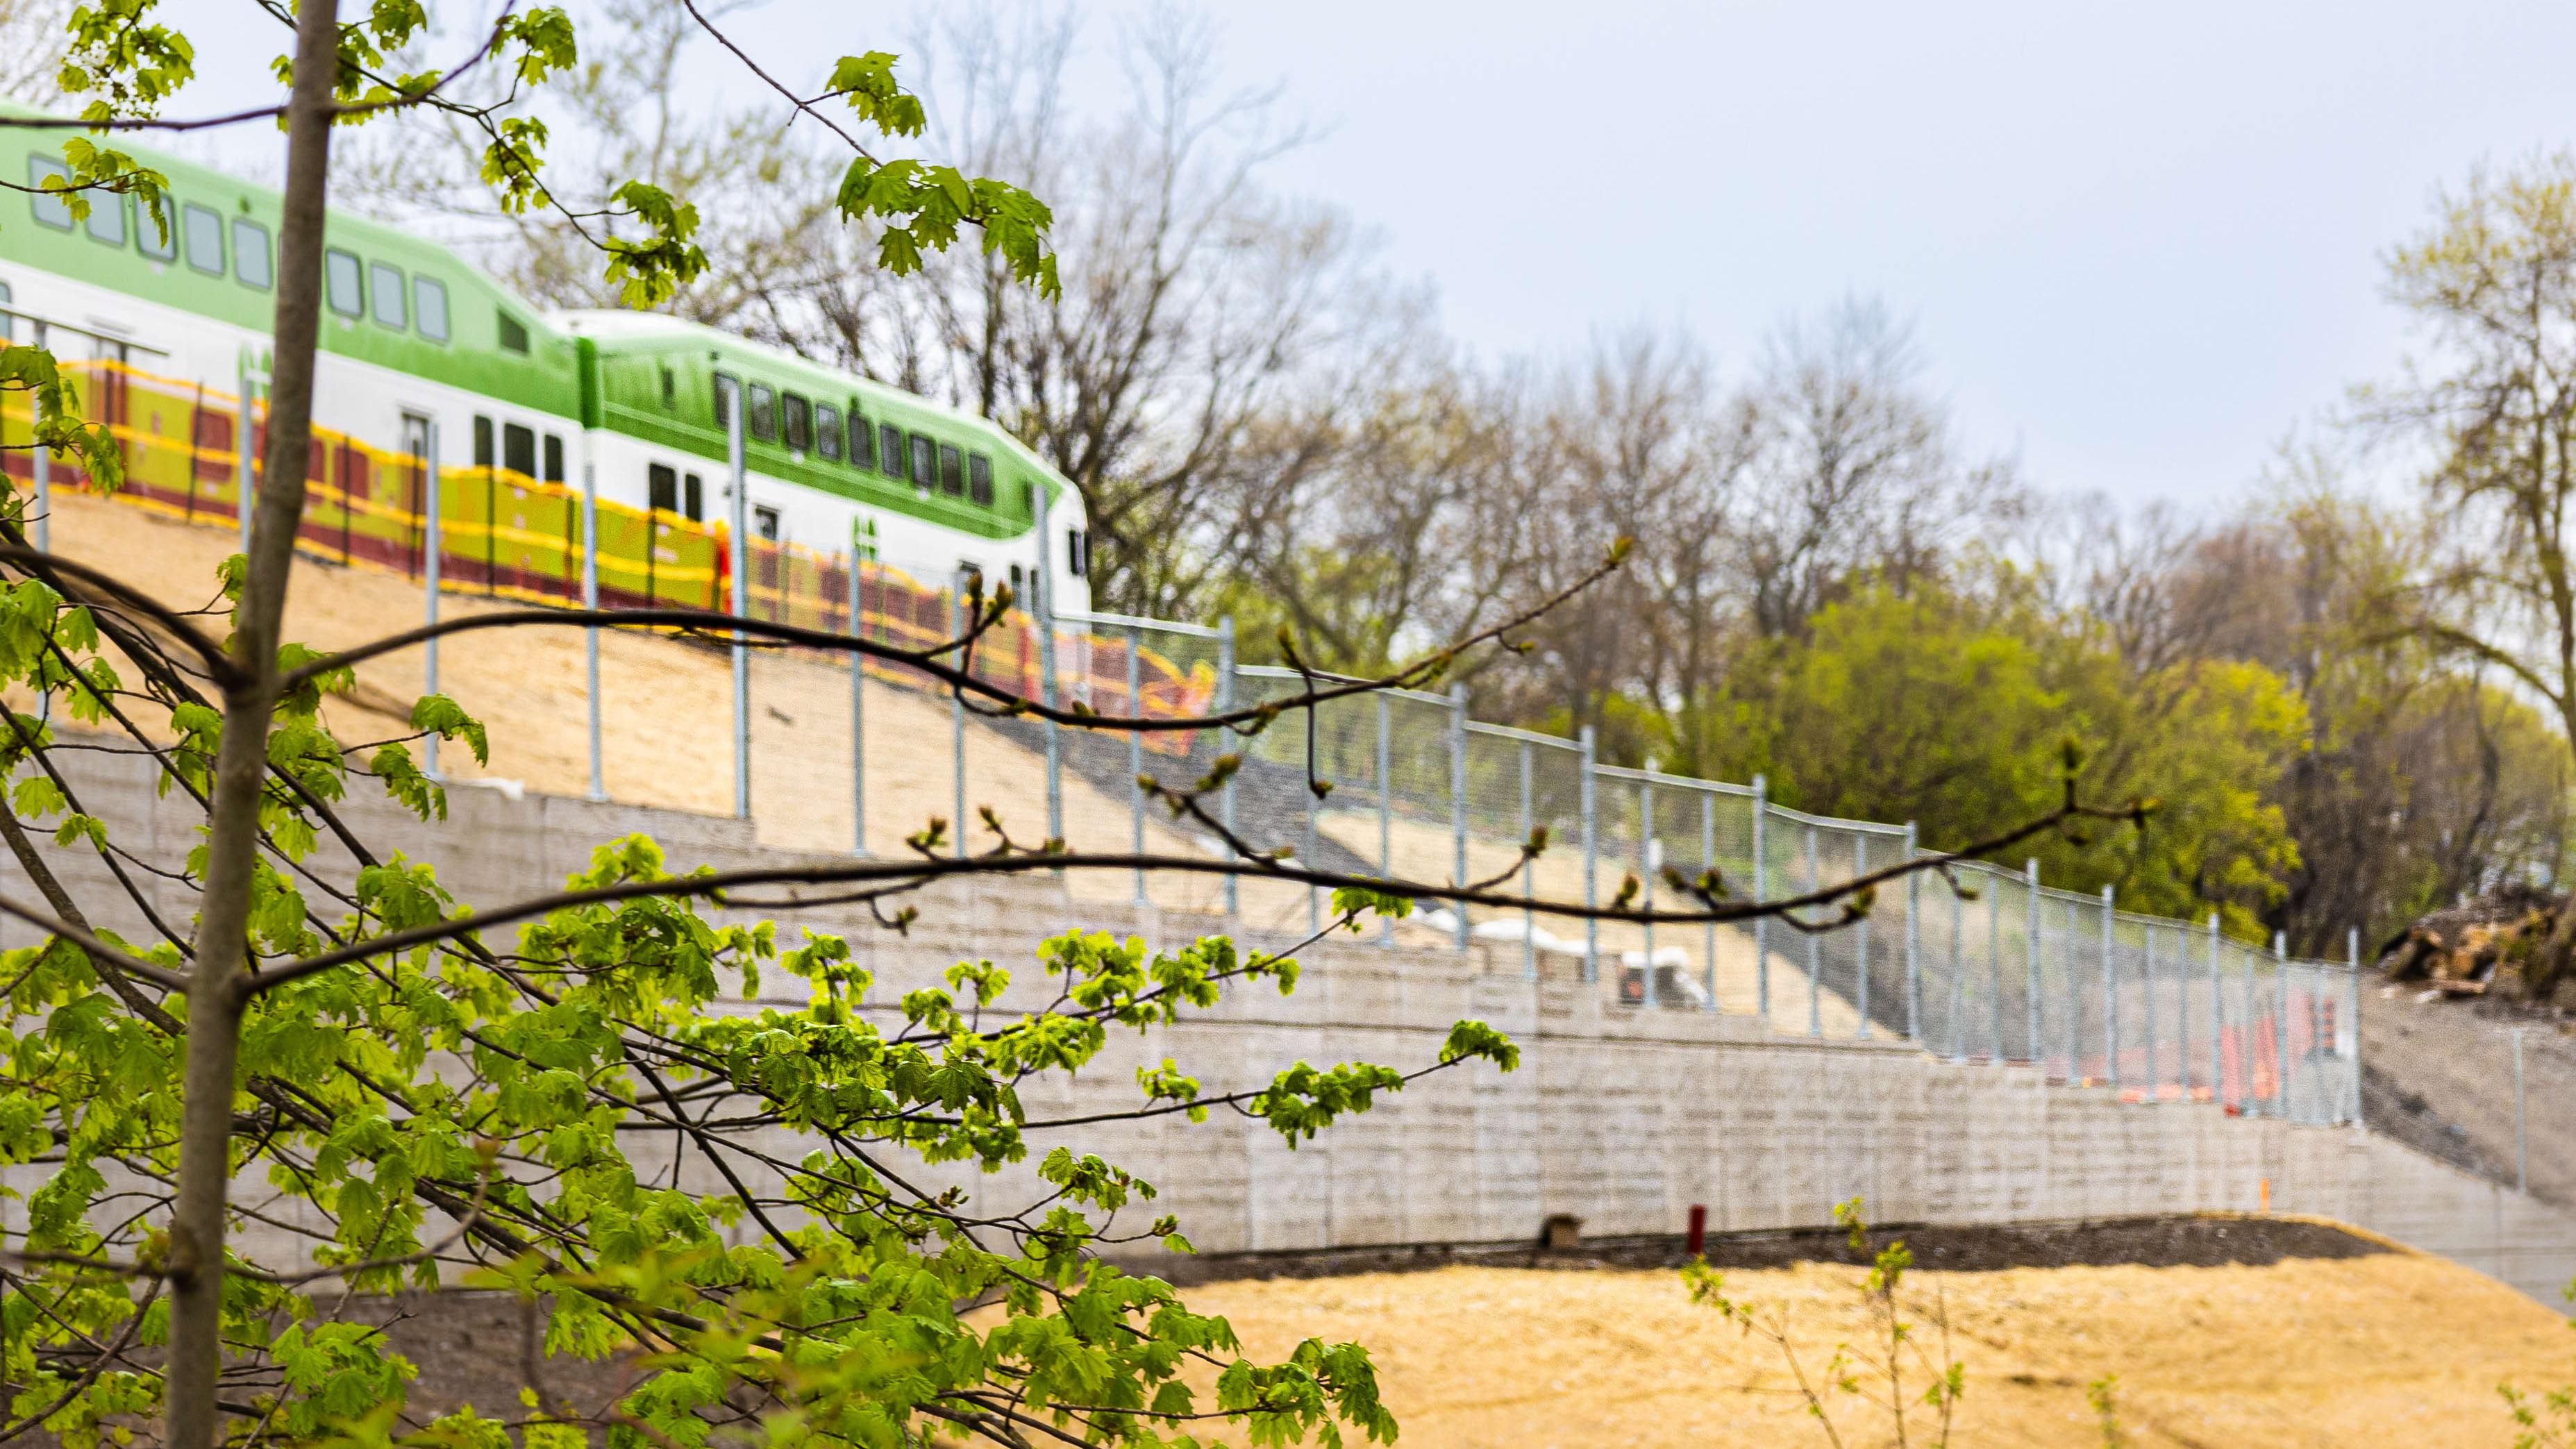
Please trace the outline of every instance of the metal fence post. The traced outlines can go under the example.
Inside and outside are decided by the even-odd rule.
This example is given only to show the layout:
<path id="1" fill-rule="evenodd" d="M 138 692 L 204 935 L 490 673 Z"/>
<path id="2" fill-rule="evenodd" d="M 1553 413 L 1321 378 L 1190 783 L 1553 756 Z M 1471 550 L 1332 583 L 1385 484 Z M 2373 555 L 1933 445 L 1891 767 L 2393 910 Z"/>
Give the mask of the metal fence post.
<path id="1" fill-rule="evenodd" d="M 955 817 L 954 855 L 962 860 L 967 855 L 965 717 L 961 690 L 951 688 L 953 810 Z M 951 638 L 962 636 L 964 630 L 963 599 L 964 571 L 952 575 L 948 609 Z"/>
<path id="2" fill-rule="evenodd" d="M 1580 732 L 1580 802 L 1584 865 L 1584 902 L 1588 912 L 1597 908 L 1598 819 L 1595 774 L 1597 747 L 1594 727 L 1586 725 Z M 1583 975 L 1585 981 L 1597 981 L 1599 973 L 1598 918 L 1586 914 L 1586 945 Z"/>
<path id="3" fill-rule="evenodd" d="M 1871 1033 L 1870 1012 L 1870 916 L 1864 915 L 1855 926 L 1856 978 L 1856 1009 L 1858 1017 L 1854 1034 L 1856 1039 L 1867 1039 Z M 1868 870 L 1868 834 L 1859 832 L 1854 838 L 1854 877 L 1866 875 Z"/>
<path id="4" fill-rule="evenodd" d="M 1377 734 L 1375 763 L 1379 824 L 1379 873 L 1381 881 L 1392 878 L 1391 857 L 1391 723 L 1389 698 L 1384 691 L 1375 692 Z M 1392 917 L 1381 916 L 1380 944 L 1392 949 Z"/>
<path id="5" fill-rule="evenodd" d="M 1758 904 L 1767 899 L 1767 851 L 1766 847 L 1767 799 L 1767 779 L 1758 773 L 1752 782 L 1753 816 L 1752 831 L 1753 853 L 1753 899 Z M 1768 917 L 1758 915 L 1754 922 L 1754 942 L 1756 954 L 1757 1009 L 1763 1020 L 1765 1030 L 1771 1030 L 1771 1003 L 1769 954 L 1767 949 Z"/>
<path id="6" fill-rule="evenodd" d="M 1809 932 L 1805 934 L 1809 1004 L 1808 1035 L 1812 1038 L 1821 1038 L 1821 958 L 1819 933 Z M 1820 875 L 1817 828 L 1811 823 L 1806 828 L 1806 865 L 1804 891 L 1811 894 L 1820 888 Z"/>
<path id="7" fill-rule="evenodd" d="M 1714 871 L 1715 865 L 1715 793 L 1704 788 L 1700 791 L 1702 860 L 1703 871 Z M 1703 1010 L 1714 1011 L 1719 1009 L 1715 979 L 1716 923 L 1710 920 L 1704 927 L 1703 984 L 1704 995 Z"/>
<path id="8" fill-rule="evenodd" d="M 2525 1028 L 2517 1026 L 2512 1033 L 2513 1049 L 2517 1192 L 2528 1193 L 2527 1150 L 2526 1086 L 2524 1047 Z"/>
<path id="9" fill-rule="evenodd" d="M 2226 1099 L 2227 1083 L 2225 1074 L 2224 1043 L 2226 1024 L 2224 1005 L 2219 916 L 2214 911 L 2207 917 L 2207 950 L 2211 998 L 2210 1057 L 2212 1080 L 2212 1102 L 2223 1107 Z"/>
<path id="10" fill-rule="evenodd" d="M 1518 745 L 1519 779 L 1519 804 L 1518 825 L 1521 839 L 1526 842 L 1534 832 L 1534 769 L 1532 744 L 1524 738 Z M 1531 906 L 1525 905 L 1523 918 L 1524 978 L 1536 982 L 1538 975 L 1535 941 L 1535 913 Z M 1534 861 L 1525 855 L 1519 868 L 1525 900 L 1534 900 Z"/>
<path id="11" fill-rule="evenodd" d="M 1144 773 L 1142 731 L 1127 731 L 1129 791 L 1131 810 L 1131 850 L 1138 857 L 1145 855 L 1145 812 L 1142 779 Z M 1126 675 L 1128 710 L 1133 715 L 1142 716 L 1140 656 L 1141 640 L 1139 628 L 1131 622 L 1126 627 L 1127 640 Z M 1134 903 L 1141 907 L 1149 902 L 1147 874 L 1141 867 L 1134 872 Z"/>
<path id="12" fill-rule="evenodd" d="M 2259 1028 L 2256 1006 L 2254 962 L 2258 951 L 2249 946 L 2242 950 L 2242 985 L 2243 1021 L 2239 1031 L 2239 1048 L 2241 1060 L 2241 1080 L 2239 1086 L 2239 1110 L 2245 1115 L 2258 1115 L 2261 1110 L 2254 1083 L 2255 1039 Z"/>
<path id="13" fill-rule="evenodd" d="M 2000 891 L 1992 887 L 2001 882 L 1996 880 L 1987 891 L 1988 916 L 1990 1003 L 1992 1061 L 1999 1065 L 2007 1059 L 2004 1031 L 2004 1007 L 2001 986 Z"/>
<path id="14" fill-rule="evenodd" d="M 1906 966 L 1907 1014 L 1907 1039 L 1921 1044 L 1921 944 L 1919 924 L 1921 871 L 1914 871 L 1907 876 Z M 1919 835 L 1917 824 L 1909 820 L 1905 828 L 1904 861 L 1910 865 L 1918 855 Z"/>
<path id="15" fill-rule="evenodd" d="M 2356 927 L 2348 929 L 2347 1029 L 2350 1033 L 2350 1049 L 2347 1057 L 2348 1121 L 2357 1128 L 2364 1126 L 2361 1053 L 2362 1000 L 2359 961 L 2360 930 Z"/>
<path id="16" fill-rule="evenodd" d="M 849 657 L 851 683 L 853 854 L 864 858 L 868 853 L 866 832 L 865 681 L 865 656 L 854 650 Z M 848 625 L 852 639 L 864 638 L 859 549 L 854 539 L 848 567 L 849 606 Z"/>
<path id="17" fill-rule="evenodd" d="M 2115 895 L 2113 886 L 2105 885 L 2101 890 L 2102 912 L 2101 952 L 2103 965 L 2104 1035 L 2106 1054 L 2105 1078 L 2116 1094 L 2122 1085 L 2118 1042 L 2115 935 Z"/>
<path id="18" fill-rule="evenodd" d="M 240 550 L 246 557 L 249 552 L 255 490 L 255 450 L 254 431 L 256 412 L 254 368 L 246 348 L 239 358 L 237 374 L 239 384 L 235 458 L 237 491 L 236 506 Z M 39 479 L 44 476 L 47 449 L 33 449 L 33 466 Z M 44 343 L 41 326 L 35 339 L 36 346 L 43 347 Z"/>
<path id="19" fill-rule="evenodd" d="M 2192 1100 L 2190 1081 L 2193 1070 L 2191 1040 L 2191 967 L 2188 949 L 2189 934 L 2177 928 L 2177 1025 L 2176 1034 L 2177 1054 L 2178 1100 L 2186 1104 Z"/>
<path id="20" fill-rule="evenodd" d="M 1236 688 L 1235 649 L 1235 624 L 1232 615 L 1221 617 L 1218 626 L 1218 652 L 1217 707 L 1221 712 L 1233 706 Z M 1230 861 L 1239 859 L 1232 840 L 1237 838 L 1237 786 L 1234 777 L 1229 777 L 1221 788 L 1220 817 L 1227 835 L 1226 858 Z M 1229 873 L 1224 880 L 1225 911 L 1229 917 L 1239 914 L 1239 877 Z M 1221 748 L 1227 741 L 1224 734 L 1219 733 L 1218 743 Z M 1381 750 L 1386 749 L 1382 732 Z"/>
<path id="21" fill-rule="evenodd" d="M 2081 922 L 2079 901 L 2071 897 L 2062 902 L 2065 924 L 2059 970 L 2064 988 L 2065 1040 L 2067 1051 L 2066 1065 L 2062 1080 L 2069 1085 L 2092 1081 L 2091 1075 L 2081 1071 L 2081 1063 L 2084 1041 L 2082 1010 L 2084 991 L 2077 951 Z"/>
<path id="22" fill-rule="evenodd" d="M 2276 1097 L 2279 1113 L 2283 1120 L 2293 1120 L 2291 1087 L 2292 1083 L 2289 992 L 2289 970 L 2286 960 L 2286 932 L 2275 931 L 2273 941 L 2275 976 Z"/>
<path id="23" fill-rule="evenodd" d="M 1646 1007 L 1660 1006 L 1656 979 L 1654 926 L 1651 917 L 1655 904 L 1654 777 L 1656 762 L 1650 755 L 1644 762 L 1643 778 L 1639 782 L 1640 819 L 1638 845 L 1643 907 L 1650 918 L 1643 925 L 1644 944 L 1640 1003 Z"/>
<path id="24" fill-rule="evenodd" d="M 1454 846 L 1454 882 L 1463 892 L 1469 881 L 1467 789 L 1468 713 L 1467 691 L 1463 685 L 1453 684 L 1450 691 L 1452 714 L 1451 743 L 1452 747 L 1451 782 Z M 1455 942 L 1457 951 L 1463 954 L 1469 948 L 1471 930 L 1465 900 L 1452 902 L 1456 920 Z"/>
<path id="25" fill-rule="evenodd" d="M 438 622 L 441 581 L 442 528 L 441 433 L 436 419 L 426 424 L 425 494 L 426 536 L 424 571 L 426 624 L 434 628 Z M 424 694 L 436 695 L 439 691 L 439 640 L 433 635 L 424 642 Z M 431 778 L 439 778 L 439 735 L 433 731 L 424 738 L 424 769 Z"/>
<path id="26" fill-rule="evenodd" d="M 2042 901 L 2039 866 L 2036 858 L 2027 858 L 2024 875 L 2026 891 L 2025 936 L 2027 1054 L 2030 1061 L 2039 1068 L 2044 1079 L 2046 1070 L 2042 1001 L 2043 987 L 2040 957 L 2041 918 Z"/>
<path id="27" fill-rule="evenodd" d="M 1952 922 L 1950 936 L 1950 997 L 1947 1015 L 1951 1036 L 1952 1058 L 1964 1064 L 1968 1056 L 1964 1022 L 1966 957 L 1964 947 L 1964 899 L 1957 889 L 1950 892 Z"/>
<path id="28" fill-rule="evenodd" d="M 727 448 L 731 478 L 727 558 L 732 576 L 730 607 L 737 619 L 748 615 L 747 535 L 749 513 L 743 408 L 739 385 L 719 378 L 719 387 L 729 388 Z M 743 820 L 751 815 L 748 637 L 737 629 L 732 636 L 735 773 L 735 816 Z M 966 832 L 961 805 L 958 832 L 961 856 Z"/>
<path id="29" fill-rule="evenodd" d="M 1052 709 L 1060 705 L 1059 681 L 1050 526 L 1051 510 L 1050 489 L 1043 482 L 1032 488 L 1037 555 L 1030 579 L 1033 624 L 1039 639 L 1041 703 Z M 1047 836 L 1059 842 L 1065 838 L 1062 780 L 1062 745 L 1059 726 L 1052 718 L 1041 721 L 1046 775 Z"/>
<path id="30" fill-rule="evenodd" d="M 2161 1081 L 2157 1034 L 2155 964 L 2155 927 L 2152 920 L 2142 922 L 2144 945 L 2142 964 L 2142 1005 L 2146 1101 L 2151 1104 L 2160 1100 Z"/>
<path id="31" fill-rule="evenodd" d="M 53 450 L 44 446 L 32 446 L 31 451 L 31 476 L 35 517 L 35 543 L 39 551 L 50 551 L 50 456 Z M 242 514 L 243 551 L 247 556 L 250 510 L 248 503 L 252 495 L 245 472 Z M 37 409 L 31 401 L 31 428 L 36 419 Z"/>
<path id="32" fill-rule="evenodd" d="M 583 610 L 595 613 L 599 610 L 598 584 L 596 462 L 593 429 L 583 431 L 581 526 L 583 537 L 583 555 L 581 580 Z M 585 629 L 589 771 L 588 798 L 594 802 L 605 801 L 603 749 L 603 710 L 600 655 L 600 630 L 595 623 Z"/>

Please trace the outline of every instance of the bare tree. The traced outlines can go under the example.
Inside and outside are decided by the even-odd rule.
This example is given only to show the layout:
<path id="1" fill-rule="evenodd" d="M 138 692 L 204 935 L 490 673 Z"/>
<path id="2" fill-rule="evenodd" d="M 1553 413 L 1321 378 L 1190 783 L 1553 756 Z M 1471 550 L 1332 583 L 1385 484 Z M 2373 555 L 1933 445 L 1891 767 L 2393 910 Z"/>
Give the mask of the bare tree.
<path id="1" fill-rule="evenodd" d="M 2388 292 L 2424 324 L 2433 349 L 2392 385 L 2359 394 L 2365 419 L 2428 461 L 2421 476 L 2428 517 L 2439 529 L 2431 557 L 2402 598 L 2398 624 L 2414 635 L 2486 666 L 2545 704 L 2562 741 L 2576 746 L 2576 542 L 2570 531 L 2570 502 L 2576 499 L 2576 152 L 2559 151 L 2500 175 L 2480 169 L 2462 190 L 2442 197 L 2432 226 L 2388 257 Z M 2562 911 L 2542 961 L 2527 977 L 2544 994 L 2576 961 L 2576 910 Z"/>
<path id="2" fill-rule="evenodd" d="M 405 224 L 421 225 L 470 252 L 519 292 L 550 307 L 578 308 L 627 306 L 621 288 L 601 275 L 599 241 L 621 236 L 622 219 L 611 215 L 592 225 L 576 221 L 602 211 L 620 187 L 637 178 L 692 200 L 702 219 L 696 236 L 708 262 L 702 274 L 662 305 L 674 313 L 711 325 L 748 330 L 761 324 L 778 295 L 791 294 L 831 262 L 857 264 L 842 237 L 859 235 L 834 205 L 830 151 L 769 105 L 755 104 L 705 110 L 688 105 L 687 67 L 710 45 L 708 27 L 680 0 L 605 0 L 581 65 L 556 87 L 509 105 L 511 114 L 542 119 L 556 143 L 547 183 L 562 207 L 505 210 L 479 181 L 485 138 L 472 121 L 444 111 L 406 112 L 353 134 L 335 158 L 334 192 L 341 202 Z M 488 104 L 500 102 L 508 77 L 479 71 L 461 79 L 457 91 Z M 752 0 L 698 6 L 707 23 L 742 12 Z"/>
<path id="3" fill-rule="evenodd" d="M 1863 573 L 1898 588 L 1937 571 L 1948 549 L 1975 526 L 2012 517 L 2026 502 L 2009 460 L 1962 460 L 1944 408 L 1918 390 L 1924 360 L 1911 332 L 1874 299 L 1845 298 L 1815 324 L 1791 321 L 1769 342 L 1756 388 L 1765 442 L 1737 528 L 1738 559 L 1754 627 L 1765 637 L 1791 633 L 1850 581 Z"/>
<path id="4" fill-rule="evenodd" d="M 984 258 L 951 253 L 900 286 L 867 269 L 838 269 L 769 308 L 779 341 L 1002 421 L 1078 487 L 1098 542 L 1095 594 L 1128 611 L 1172 614 L 1194 610 L 1221 569 L 1219 538 L 1247 474 L 1278 466 L 1285 431 L 1305 422 L 1329 427 L 1340 409 L 1317 398 L 1337 388 L 1330 371 L 1417 324 L 1421 308 L 1372 270 L 1370 243 L 1339 210 L 1273 195 L 1261 175 L 1306 134 L 1278 120 L 1276 88 L 1226 91 L 1218 84 L 1216 34 L 1209 22 L 1158 9 L 1119 31 L 1114 45 L 1132 92 L 1124 112 L 1099 122 L 1067 114 L 1061 84 L 1077 35 L 1069 14 L 1024 13 L 1008 26 L 993 11 L 968 9 L 942 24 L 926 90 L 959 117 L 960 165 L 1022 179 L 1054 198 L 1064 291 L 1054 302 L 1031 298 Z"/>
<path id="5" fill-rule="evenodd" d="M 1517 390 L 1511 382 L 1487 382 L 1445 360 L 1369 351 L 1334 368 L 1334 387 L 1315 389 L 1296 410 L 1277 409 L 1256 420 L 1226 469 L 1223 523 L 1211 532 L 1212 555 L 1230 571 L 1225 603 L 1240 621 L 1274 613 L 1295 631 L 1313 660 L 1335 669 L 1369 669 L 1426 639 L 1474 628 L 1515 592 L 1527 533 L 1505 502 L 1513 493 Z"/>
<path id="6" fill-rule="evenodd" d="M 59 101 L 62 95 L 58 76 L 66 54 L 65 23 L 72 9 L 71 0 L 0 0 L 0 95 L 26 105 L 47 106 Z"/>
<path id="7" fill-rule="evenodd" d="M 1530 634 L 1532 668 L 1518 673 L 1520 714 L 1535 716 L 1544 701 L 1573 700 L 1573 725 L 1600 724 L 1605 700 L 1627 692 L 1655 710 L 1678 707 L 1714 681 L 1737 602 L 1729 552 L 1731 518 L 1758 438 L 1755 418 L 1745 399 L 1720 399 L 1707 358 L 1685 333 L 1660 334 L 1640 328 L 1600 340 L 1588 356 L 1531 392 L 1511 467 L 1479 494 L 1478 505 L 1515 532 L 1513 592 L 1530 597 L 1568 576 L 1568 565 L 1607 538 L 1636 539 L 1631 566 L 1621 578 L 1554 613 Z"/>

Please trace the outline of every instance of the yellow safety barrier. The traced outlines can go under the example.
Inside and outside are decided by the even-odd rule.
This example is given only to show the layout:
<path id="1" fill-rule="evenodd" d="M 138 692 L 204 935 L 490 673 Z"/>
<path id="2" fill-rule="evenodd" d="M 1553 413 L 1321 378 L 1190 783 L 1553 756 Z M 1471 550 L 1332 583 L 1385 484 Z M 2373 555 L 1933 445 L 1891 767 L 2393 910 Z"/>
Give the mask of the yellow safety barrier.
<path id="1" fill-rule="evenodd" d="M 64 361 L 84 418 L 105 426 L 122 453 L 126 476 L 115 500 L 173 519 L 208 527 L 238 527 L 237 394 L 112 360 Z M 438 530 L 443 591 L 577 607 L 582 596 L 581 494 L 569 487 L 499 467 L 441 468 Z M 951 594 L 877 561 L 824 554 L 800 545 L 750 538 L 745 545 L 749 616 L 835 634 L 856 630 L 872 639 L 915 649 L 951 638 Z M 421 577 L 429 538 L 425 472 L 418 457 L 316 426 L 298 551 L 322 560 Z M 596 566 L 601 607 L 615 609 L 677 605 L 722 610 L 730 603 L 728 540 L 724 526 L 603 500 L 597 502 Z M 1059 684 L 1097 709 L 1178 718 L 1205 710 L 1214 697 L 1214 671 L 1204 662 L 1189 667 L 1126 639 L 1058 633 Z M 1042 675 L 1033 619 L 1017 610 L 979 643 L 972 662 L 976 676 L 1034 698 Z M 22 487 L 33 477 L 31 400 L 20 393 L 0 397 L 0 465 Z M 60 487 L 86 486 L 86 475 L 59 455 L 49 465 Z M 1126 650 L 1136 648 L 1140 688 L 1128 699 Z M 1185 752 L 1186 738 L 1162 738 L 1156 747 Z M 255 439 L 265 416 L 254 404 Z"/>

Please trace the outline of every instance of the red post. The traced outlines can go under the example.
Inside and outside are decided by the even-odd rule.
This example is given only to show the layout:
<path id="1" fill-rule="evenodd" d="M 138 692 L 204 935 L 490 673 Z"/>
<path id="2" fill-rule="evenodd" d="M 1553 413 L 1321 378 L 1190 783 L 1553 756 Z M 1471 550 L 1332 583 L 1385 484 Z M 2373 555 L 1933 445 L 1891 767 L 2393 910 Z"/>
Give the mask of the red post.
<path id="1" fill-rule="evenodd" d="M 1695 1259 L 1703 1255 L 1704 1250 L 1707 1213 L 1706 1205 L 1694 1204 L 1689 1209 L 1686 1251 L 1689 1256 Z"/>

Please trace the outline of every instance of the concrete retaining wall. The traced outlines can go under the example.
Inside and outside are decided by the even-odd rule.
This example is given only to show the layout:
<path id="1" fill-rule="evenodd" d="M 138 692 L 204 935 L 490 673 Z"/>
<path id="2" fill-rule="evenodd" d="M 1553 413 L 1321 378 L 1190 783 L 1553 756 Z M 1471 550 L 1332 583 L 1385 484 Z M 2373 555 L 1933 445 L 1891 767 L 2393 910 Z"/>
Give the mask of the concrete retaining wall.
<path id="1" fill-rule="evenodd" d="M 1065 1132 L 1063 1141 L 1138 1171 L 1203 1251 L 1252 1251 L 1529 1240 L 1547 1214 L 1574 1213 L 1594 1235 L 1679 1232 L 1692 1204 L 1705 1204 L 1713 1231 L 1825 1225 L 1836 1201 L 1862 1196 L 1874 1222 L 2000 1223 L 2261 1206 L 2340 1219 L 2479 1268 L 2553 1304 L 2576 1270 L 2576 1215 L 2497 1187 L 2366 1132 L 2235 1118 L 2204 1105 L 2123 1106 L 2108 1091 L 2047 1086 L 2029 1069 L 1938 1063 L 1906 1045 L 1774 1037 L 1751 1018 L 1612 1007 L 1595 986 L 1521 979 L 1519 968 L 1425 942 L 1396 949 L 1347 940 L 1304 950 L 1305 983 L 1291 998 L 1258 987 L 1178 1026 L 1118 1036 L 1100 1064 L 1029 1094 L 1032 1118 L 1112 1110 L 1138 1102 L 1133 1067 L 1172 1058 L 1215 1088 L 1255 1084 L 1294 1061 L 1427 1064 L 1456 1018 L 1481 1017 L 1513 1035 L 1524 1051 L 1517 1074 L 1479 1066 L 1437 1074 L 1293 1151 L 1265 1127 L 1222 1112 L 1201 1126 L 1176 1118 Z M 460 898 L 489 905 L 555 886 L 602 842 L 633 830 L 655 834 L 676 864 L 736 865 L 795 858 L 763 847 L 740 821 L 458 788 L 447 825 L 430 828 L 381 804 L 355 804 L 347 815 L 374 848 L 434 860 Z M 1033 945 L 1073 925 L 1176 944 L 1222 923 L 1075 898 L 1047 879 L 962 882 L 925 893 L 913 932 L 897 937 L 844 908 L 814 912 L 809 924 L 848 936 L 889 1000 L 961 958 L 987 957 L 1022 969 L 1003 1010 L 1034 1000 Z M 146 769 L 128 758 L 70 756 L 83 804 L 137 851 L 173 858 L 194 843 L 194 807 L 154 797 Z M 64 852 L 63 872 L 90 902 L 113 894 L 94 855 Z M 1033 1179 L 1019 1169 L 971 1184 L 988 1201 L 1024 1200 Z M 0 891 L 30 894 L 15 865 L 0 860 Z M 143 925 L 132 910 L 101 914 L 126 929 Z M 184 900 L 165 893 L 163 914 L 184 919 Z M 326 850 L 316 869 L 346 875 Z M 33 939 L 13 924 L 0 941 Z"/>

